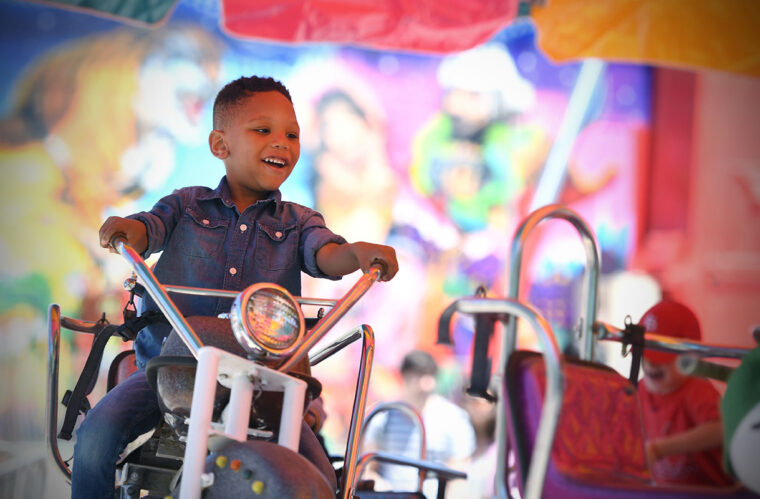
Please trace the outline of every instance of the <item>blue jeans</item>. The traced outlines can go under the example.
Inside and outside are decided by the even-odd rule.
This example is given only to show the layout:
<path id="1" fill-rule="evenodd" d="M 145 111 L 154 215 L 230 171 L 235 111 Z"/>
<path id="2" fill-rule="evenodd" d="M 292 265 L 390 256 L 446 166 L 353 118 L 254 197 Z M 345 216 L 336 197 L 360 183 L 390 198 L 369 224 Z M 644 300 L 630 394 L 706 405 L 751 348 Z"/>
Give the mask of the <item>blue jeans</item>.
<path id="1" fill-rule="evenodd" d="M 156 395 L 148 383 L 144 370 L 138 370 L 127 379 L 108 392 L 88 413 L 76 433 L 77 437 L 74 452 L 72 475 L 72 499 L 114 499 L 115 469 L 118 457 L 128 443 L 158 425 L 161 416 Z"/>

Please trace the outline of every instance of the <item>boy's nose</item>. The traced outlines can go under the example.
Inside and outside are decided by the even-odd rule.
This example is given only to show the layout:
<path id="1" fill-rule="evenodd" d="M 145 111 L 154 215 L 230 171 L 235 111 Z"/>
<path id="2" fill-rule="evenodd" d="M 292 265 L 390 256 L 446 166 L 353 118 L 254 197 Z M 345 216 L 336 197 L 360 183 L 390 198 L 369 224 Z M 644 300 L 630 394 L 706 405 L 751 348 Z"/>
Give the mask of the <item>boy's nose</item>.
<path id="1" fill-rule="evenodd" d="M 272 147 L 276 149 L 287 149 L 288 147 L 287 143 L 285 142 L 286 141 L 274 139 L 272 143 Z"/>

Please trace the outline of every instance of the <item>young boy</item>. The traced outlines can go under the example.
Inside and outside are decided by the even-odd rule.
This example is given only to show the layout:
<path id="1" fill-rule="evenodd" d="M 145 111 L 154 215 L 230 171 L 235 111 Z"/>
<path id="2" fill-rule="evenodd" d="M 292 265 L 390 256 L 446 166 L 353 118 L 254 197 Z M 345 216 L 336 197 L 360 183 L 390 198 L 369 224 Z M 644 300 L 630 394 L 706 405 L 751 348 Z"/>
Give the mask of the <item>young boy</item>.
<path id="1" fill-rule="evenodd" d="M 730 485 L 733 481 L 723 472 L 722 459 L 722 431 L 719 407 L 720 396 L 709 380 L 680 374 L 676 366 L 674 354 L 652 350 L 645 350 L 643 361 L 644 378 L 638 392 L 644 426 L 646 455 L 655 481 L 669 483 L 720 486 Z M 639 323 L 647 332 L 695 341 L 701 341 L 701 332 L 699 322 L 693 312 L 683 304 L 670 300 L 663 300 L 648 310 L 642 317 Z"/>
<path id="2" fill-rule="evenodd" d="M 122 235 L 135 250 L 144 256 L 163 251 L 153 271 L 160 282 L 167 284 L 235 290 L 241 290 L 255 282 L 275 282 L 297 296 L 301 294 L 301 270 L 314 277 L 336 279 L 360 269 L 366 272 L 375 260 L 387 267 L 381 280 L 391 280 L 398 270 L 395 252 L 391 247 L 363 242 L 349 243 L 328 229 L 322 216 L 309 208 L 281 200 L 280 187 L 295 167 L 300 155 L 299 126 L 288 90 L 277 80 L 255 77 L 242 77 L 228 84 L 219 92 L 214 103 L 213 128 L 208 138 L 211 153 L 224 162 L 226 173 L 216 189 L 190 187 L 177 190 L 162 199 L 148 212 L 137 213 L 126 218 L 109 217 L 100 228 L 100 243 L 105 249 L 115 235 Z M 151 325 L 139 333 L 135 343 L 138 365 L 141 369 L 106 395 L 88 414 L 77 433 L 72 480 L 72 498 L 113 498 L 115 465 L 119 454 L 128 442 L 155 426 L 160 418 L 156 396 L 148 385 L 143 369 L 147 360 L 160 353 L 162 341 L 170 331 L 169 325 Z M 183 314 L 213 316 L 229 311 L 231 300 L 176 294 L 173 299 Z M 153 301 L 147 296 L 141 306 L 141 311 L 158 309 Z"/>

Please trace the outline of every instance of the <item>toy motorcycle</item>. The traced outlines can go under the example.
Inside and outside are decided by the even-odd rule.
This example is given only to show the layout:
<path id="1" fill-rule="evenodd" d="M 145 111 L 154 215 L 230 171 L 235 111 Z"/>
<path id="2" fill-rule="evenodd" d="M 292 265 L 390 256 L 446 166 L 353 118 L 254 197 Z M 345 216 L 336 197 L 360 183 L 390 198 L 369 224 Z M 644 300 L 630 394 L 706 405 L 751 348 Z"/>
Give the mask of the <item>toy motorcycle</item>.
<path id="1" fill-rule="evenodd" d="M 240 292 L 166 285 L 160 284 L 139 255 L 120 239 L 112 245 L 131 264 L 141 285 L 130 279 L 124 284 L 132 293 L 141 288 L 150 294 L 173 329 L 159 355 L 146 365 L 146 375 L 156 391 L 165 421 L 119 465 L 121 498 L 139 497 L 142 490 L 161 497 L 197 498 L 234 497 L 383 497 L 383 493 L 365 489 L 356 471 L 373 460 L 412 466 L 420 471 L 420 489 L 409 497 L 422 497 L 421 485 L 426 473 L 433 473 L 439 479 L 439 497 L 443 497 L 447 480 L 467 477 L 464 473 L 424 460 L 376 453 L 358 457 L 374 350 L 374 333 L 369 325 L 362 325 L 320 351 L 309 356 L 314 347 L 383 274 L 381 264 L 374 265 L 340 300 L 294 297 L 282 287 L 269 283 L 257 283 Z M 311 429 L 304 423 L 304 412 L 320 392 L 319 382 L 310 375 L 310 367 L 361 337 L 363 344 L 345 453 L 341 469 L 333 467 Z M 92 352 L 76 388 L 63 399 L 69 405 L 62 429 L 58 431 L 58 371 L 61 328 L 95 335 L 94 348 L 116 333 L 129 340 L 152 318 L 125 314 L 125 323 L 117 327 L 105 321 L 89 322 L 61 316 L 60 308 L 54 304 L 49 311 L 47 439 L 52 458 L 69 482 L 72 474 L 58 447 L 57 437 L 70 438 L 77 414 L 87 410 L 86 394 L 91 390 L 103 350 Z M 180 293 L 234 299 L 229 317 L 183 317 L 167 293 Z M 128 355 L 115 358 L 109 377 L 109 389 L 116 383 Z M 319 318 L 305 319 L 301 305 L 321 306 Z"/>

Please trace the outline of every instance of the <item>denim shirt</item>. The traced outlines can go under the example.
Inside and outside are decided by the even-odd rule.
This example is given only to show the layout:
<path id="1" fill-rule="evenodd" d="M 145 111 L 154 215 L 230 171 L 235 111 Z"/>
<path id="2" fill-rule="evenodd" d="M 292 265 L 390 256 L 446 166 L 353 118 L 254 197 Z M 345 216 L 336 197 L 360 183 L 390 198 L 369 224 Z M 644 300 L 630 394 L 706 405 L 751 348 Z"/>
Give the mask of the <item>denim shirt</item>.
<path id="1" fill-rule="evenodd" d="M 224 176 L 216 189 L 205 187 L 188 187 L 176 190 L 156 203 L 150 211 L 137 213 L 128 217 L 143 222 L 147 229 L 148 247 L 142 257 L 162 251 L 153 271 L 160 284 L 210 288 L 239 291 L 256 282 L 272 282 L 282 286 L 295 296 L 301 295 L 301 270 L 311 276 L 337 280 L 341 277 L 324 275 L 316 265 L 316 252 L 324 245 L 331 242 L 342 244 L 347 241 L 328 229 L 321 214 L 304 206 L 281 200 L 280 191 L 273 191 L 269 197 L 250 206 L 241 214 L 232 201 L 227 180 Z M 232 299 L 188 295 L 172 293 L 171 297 L 183 315 L 215 316 L 230 310 Z M 163 340 L 171 330 L 170 326 L 160 323 L 143 328 L 134 342 L 138 366 L 142 368 L 149 359 L 159 354 Z M 138 312 L 159 309 L 152 298 L 146 294 L 138 306 Z"/>

